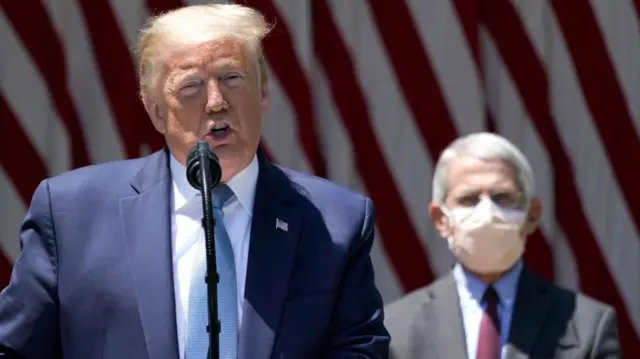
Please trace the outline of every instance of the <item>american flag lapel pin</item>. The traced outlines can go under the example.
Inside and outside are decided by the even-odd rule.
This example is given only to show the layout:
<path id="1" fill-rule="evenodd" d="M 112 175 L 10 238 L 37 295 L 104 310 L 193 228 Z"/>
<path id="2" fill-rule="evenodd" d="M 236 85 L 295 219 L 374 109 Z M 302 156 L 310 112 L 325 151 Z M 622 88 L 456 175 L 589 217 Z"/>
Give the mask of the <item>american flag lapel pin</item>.
<path id="1" fill-rule="evenodd" d="M 276 229 L 283 230 L 281 231 L 287 232 L 288 230 L 288 223 L 285 222 L 278 218 L 276 218 Z"/>

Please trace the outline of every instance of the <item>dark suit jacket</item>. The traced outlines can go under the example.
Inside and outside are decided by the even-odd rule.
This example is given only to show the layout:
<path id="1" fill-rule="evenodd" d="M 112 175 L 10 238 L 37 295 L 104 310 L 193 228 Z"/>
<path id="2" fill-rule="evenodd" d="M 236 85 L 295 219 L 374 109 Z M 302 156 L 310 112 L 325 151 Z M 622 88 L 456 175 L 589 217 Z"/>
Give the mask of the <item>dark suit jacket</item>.
<path id="1" fill-rule="evenodd" d="M 577 293 L 563 289 L 539 277 L 524 267 L 518 286 L 506 352 L 506 359 L 581 359 L 611 359 L 620 357 L 616 320 L 613 308 Z M 451 273 L 427 287 L 418 290 L 385 307 L 385 324 L 392 336 L 390 357 L 396 359 L 467 359 L 466 345 L 459 300 L 453 275 Z"/>
<path id="2" fill-rule="evenodd" d="M 22 251 L 15 264 L 10 284 L 0 295 L 0 343 L 27 358 L 76 358 L 149 359 L 178 358 L 171 246 L 170 201 L 171 176 L 168 164 L 168 151 L 164 149 L 144 158 L 103 164 L 72 171 L 42 182 L 37 189 L 20 233 Z M 293 358 L 387 358 L 389 337 L 383 323 L 383 304 L 375 283 L 369 254 L 374 236 L 374 207 L 369 199 L 324 180 L 274 166 L 259 153 L 259 172 L 251 234 L 242 326 L 239 338 L 239 359 Z M 289 224 L 287 231 L 276 228 L 276 218 Z"/>

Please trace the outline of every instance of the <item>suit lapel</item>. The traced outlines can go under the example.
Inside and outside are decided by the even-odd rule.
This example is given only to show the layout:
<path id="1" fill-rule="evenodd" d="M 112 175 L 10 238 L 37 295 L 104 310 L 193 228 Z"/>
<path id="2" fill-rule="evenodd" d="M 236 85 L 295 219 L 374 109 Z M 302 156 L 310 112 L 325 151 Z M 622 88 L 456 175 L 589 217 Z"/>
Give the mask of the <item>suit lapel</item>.
<path id="1" fill-rule="evenodd" d="M 136 194 L 120 199 L 120 214 L 127 251 L 131 265 L 134 288 L 149 358 L 178 357 L 177 334 L 176 328 L 171 241 L 170 200 L 171 179 L 168 167 L 168 153 L 165 149 L 150 156 L 145 166 L 130 182 Z"/>
<path id="2" fill-rule="evenodd" d="M 461 311 L 459 305 L 459 299 L 454 279 L 451 273 L 440 280 L 433 288 L 429 294 L 430 299 L 425 304 L 425 313 L 426 319 L 424 322 L 427 328 L 424 328 L 423 333 L 429 333 L 424 337 L 430 339 L 432 351 L 426 350 L 423 354 L 423 359 L 428 359 L 437 358 L 441 359 L 454 358 L 467 358 L 466 344 Z"/>
<path id="3" fill-rule="evenodd" d="M 508 338 L 505 359 L 524 359 L 528 358 L 535 344 L 547 316 L 550 305 L 550 296 L 547 285 L 539 278 L 532 273 L 525 267 L 523 271 L 518 285 L 518 289 L 514 306 L 509 336 Z"/>
<path id="4" fill-rule="evenodd" d="M 260 152 L 258 156 L 260 165 L 253 215 L 243 310 L 243 317 L 240 332 L 238 358 L 265 359 L 270 357 L 282 311 L 295 257 L 301 223 L 301 216 L 295 205 L 296 192 L 283 172 L 269 163 Z"/>

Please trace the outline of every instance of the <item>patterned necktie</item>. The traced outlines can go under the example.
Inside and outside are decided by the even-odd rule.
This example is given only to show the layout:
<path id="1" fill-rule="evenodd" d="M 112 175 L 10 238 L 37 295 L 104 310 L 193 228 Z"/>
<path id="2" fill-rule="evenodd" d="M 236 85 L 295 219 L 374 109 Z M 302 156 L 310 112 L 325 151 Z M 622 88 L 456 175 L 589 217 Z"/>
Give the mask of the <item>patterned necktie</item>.
<path id="1" fill-rule="evenodd" d="M 221 320 L 221 328 L 219 339 L 220 359 L 237 359 L 237 289 L 234 257 L 230 240 L 223 224 L 223 216 L 222 207 L 234 194 L 228 186 L 221 184 L 215 188 L 213 195 L 213 202 L 215 222 L 214 232 L 217 270 L 220 277 L 217 289 L 218 295 L 218 313 L 213 314 Z M 185 349 L 185 359 L 204 359 L 208 357 L 209 340 L 206 326 L 208 322 L 207 287 L 205 282 L 206 264 L 206 253 L 199 254 L 200 259 L 193 275 L 189 298 L 189 309 L 187 325 L 187 335 Z M 212 324 L 212 329 L 216 331 L 216 323 Z"/>
<path id="2" fill-rule="evenodd" d="M 499 359 L 501 350 L 500 337 L 500 327 L 497 310 L 497 305 L 499 301 L 498 295 L 492 286 L 488 286 L 484 295 L 483 300 L 486 304 L 486 307 L 482 317 L 478 340 L 478 345 L 476 355 L 476 359 Z"/>

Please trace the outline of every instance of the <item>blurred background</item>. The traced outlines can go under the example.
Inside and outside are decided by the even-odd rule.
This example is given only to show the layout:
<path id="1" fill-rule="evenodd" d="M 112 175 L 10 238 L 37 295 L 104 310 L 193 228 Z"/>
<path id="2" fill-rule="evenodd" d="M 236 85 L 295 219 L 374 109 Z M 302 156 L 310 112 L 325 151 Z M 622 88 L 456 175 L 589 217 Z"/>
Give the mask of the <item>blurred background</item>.
<path id="1" fill-rule="evenodd" d="M 535 271 L 565 287 L 579 290 L 616 307 L 625 352 L 640 352 L 640 0 L 255 0 L 239 2 L 258 8 L 276 25 L 265 46 L 271 81 L 271 108 L 264 122 L 263 145 L 270 158 L 277 163 L 327 178 L 371 196 L 377 208 L 377 240 L 372 254 L 379 288 L 387 302 L 426 284 L 449 270 L 453 262 L 444 240 L 435 233 L 428 216 L 433 168 L 439 154 L 456 136 L 478 131 L 495 131 L 516 143 L 528 157 L 535 171 L 537 192 L 543 202 L 544 218 L 540 230 L 529 239 L 525 260 Z M 80 166 L 145 155 L 164 146 L 161 137 L 155 133 L 137 95 L 135 60 L 132 54 L 138 31 L 150 14 L 201 1 L 165 0 L 0 0 L 0 254 L 0 289 L 8 283 L 12 263 L 19 254 L 19 228 L 37 184 L 45 178 Z"/>

